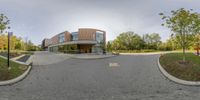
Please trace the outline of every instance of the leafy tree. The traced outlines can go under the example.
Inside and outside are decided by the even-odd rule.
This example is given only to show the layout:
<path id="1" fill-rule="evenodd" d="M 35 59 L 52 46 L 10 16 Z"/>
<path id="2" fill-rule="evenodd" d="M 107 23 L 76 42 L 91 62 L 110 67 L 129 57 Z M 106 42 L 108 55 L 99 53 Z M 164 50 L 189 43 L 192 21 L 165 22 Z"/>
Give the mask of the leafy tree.
<path id="1" fill-rule="evenodd" d="M 185 63 L 185 53 L 187 45 L 189 45 L 189 40 L 190 40 L 192 35 L 195 34 L 199 33 L 200 29 L 200 18 L 198 13 L 192 11 L 192 8 L 191 10 L 187 10 L 183 8 L 177 10 L 176 11 L 172 10 L 170 15 L 166 15 L 162 13 L 159 14 L 161 15 L 163 20 L 165 21 L 162 25 L 167 27 L 171 29 L 171 30 L 175 35 L 177 39 L 183 50 L 183 60 Z"/>
<path id="2" fill-rule="evenodd" d="M 6 29 L 10 27 L 8 25 L 9 23 L 8 17 L 3 14 L 0 14 L 0 33 L 4 33 L 2 32 Z"/>
<path id="3" fill-rule="evenodd" d="M 108 41 L 106 45 L 107 51 L 112 51 L 112 45 L 111 41 Z"/>
<path id="4" fill-rule="evenodd" d="M 153 33 L 151 34 L 147 34 L 143 35 L 143 41 L 145 42 L 147 50 L 148 49 L 158 49 L 158 46 L 161 42 L 161 38 L 158 33 Z"/>
<path id="5" fill-rule="evenodd" d="M 137 49 L 135 50 L 140 50 L 143 45 L 144 42 L 143 41 L 139 35 L 134 33 L 135 32 L 126 32 L 122 33 L 114 40 L 112 44 L 115 50 L 120 50 L 118 49 L 123 50 L 133 50 Z"/>

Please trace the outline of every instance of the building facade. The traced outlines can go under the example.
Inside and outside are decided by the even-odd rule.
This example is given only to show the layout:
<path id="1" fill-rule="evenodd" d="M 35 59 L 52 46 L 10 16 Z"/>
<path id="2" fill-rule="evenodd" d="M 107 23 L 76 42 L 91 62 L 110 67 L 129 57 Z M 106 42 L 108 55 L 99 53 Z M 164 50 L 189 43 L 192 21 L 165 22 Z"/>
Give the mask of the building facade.
<path id="1" fill-rule="evenodd" d="M 79 32 L 71 32 L 71 33 L 67 31 L 61 33 L 56 35 L 50 39 L 44 39 L 42 42 L 42 48 L 51 52 L 58 52 L 75 53 L 101 53 L 105 52 L 106 34 L 106 32 L 102 30 L 87 28 L 81 28 L 77 31 Z"/>

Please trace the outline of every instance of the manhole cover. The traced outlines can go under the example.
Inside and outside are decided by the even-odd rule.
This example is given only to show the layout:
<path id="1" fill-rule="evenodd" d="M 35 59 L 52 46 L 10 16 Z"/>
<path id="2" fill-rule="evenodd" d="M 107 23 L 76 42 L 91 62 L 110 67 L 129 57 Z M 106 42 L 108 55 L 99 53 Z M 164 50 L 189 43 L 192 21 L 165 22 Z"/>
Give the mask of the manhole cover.
<path id="1" fill-rule="evenodd" d="M 109 67 L 119 67 L 120 66 L 119 63 L 109 63 Z"/>

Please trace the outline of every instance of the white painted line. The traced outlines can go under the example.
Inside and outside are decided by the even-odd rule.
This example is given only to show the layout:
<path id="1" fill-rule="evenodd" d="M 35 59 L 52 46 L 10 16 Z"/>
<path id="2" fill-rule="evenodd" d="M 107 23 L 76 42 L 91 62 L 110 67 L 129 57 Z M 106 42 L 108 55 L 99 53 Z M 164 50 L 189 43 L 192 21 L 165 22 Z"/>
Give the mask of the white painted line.
<path id="1" fill-rule="evenodd" d="M 109 63 L 109 67 L 120 67 L 119 63 Z"/>

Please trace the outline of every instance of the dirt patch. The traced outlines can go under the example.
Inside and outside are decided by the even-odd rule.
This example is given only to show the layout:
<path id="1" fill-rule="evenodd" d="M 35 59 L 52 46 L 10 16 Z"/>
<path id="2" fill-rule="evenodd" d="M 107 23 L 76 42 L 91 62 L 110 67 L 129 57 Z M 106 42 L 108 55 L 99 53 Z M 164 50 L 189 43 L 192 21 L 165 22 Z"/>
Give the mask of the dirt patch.
<path id="1" fill-rule="evenodd" d="M 177 62 L 176 60 L 176 64 L 181 67 L 185 67 L 183 68 L 188 67 L 193 63 L 189 61 L 178 60 Z"/>

